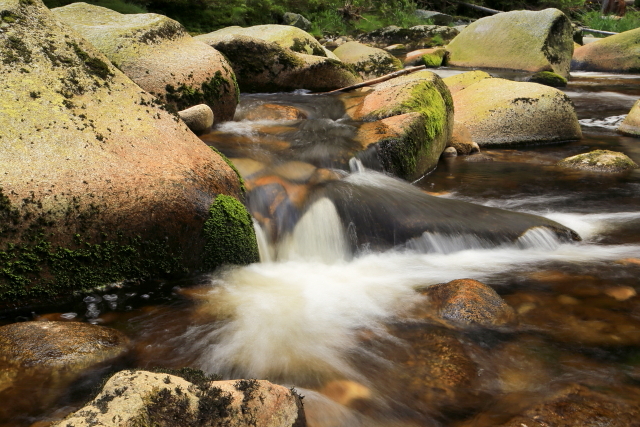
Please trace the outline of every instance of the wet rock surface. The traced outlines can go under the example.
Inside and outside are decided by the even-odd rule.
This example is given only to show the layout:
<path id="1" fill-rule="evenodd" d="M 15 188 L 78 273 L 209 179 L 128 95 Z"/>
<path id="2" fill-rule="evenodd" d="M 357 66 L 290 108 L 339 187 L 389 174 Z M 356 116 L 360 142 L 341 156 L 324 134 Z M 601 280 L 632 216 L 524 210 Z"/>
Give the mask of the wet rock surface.
<path id="1" fill-rule="evenodd" d="M 558 162 L 558 166 L 592 172 L 611 173 L 617 173 L 638 168 L 638 165 L 626 155 L 622 153 L 605 150 L 597 150 L 590 152 L 570 157 Z"/>

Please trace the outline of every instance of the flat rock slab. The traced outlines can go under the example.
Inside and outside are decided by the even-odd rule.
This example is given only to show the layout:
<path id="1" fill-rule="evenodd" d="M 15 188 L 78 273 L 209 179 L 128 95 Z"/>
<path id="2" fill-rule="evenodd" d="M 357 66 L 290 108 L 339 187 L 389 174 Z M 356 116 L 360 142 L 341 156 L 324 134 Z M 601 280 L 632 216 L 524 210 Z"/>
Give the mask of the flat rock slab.
<path id="1" fill-rule="evenodd" d="M 449 54 L 448 63 L 453 66 L 491 68 L 532 71 L 552 71 L 568 79 L 573 46 L 573 33 L 570 21 L 561 11 L 552 8 L 541 11 L 516 11 L 501 13 L 480 19 L 467 26 L 447 47 Z"/>

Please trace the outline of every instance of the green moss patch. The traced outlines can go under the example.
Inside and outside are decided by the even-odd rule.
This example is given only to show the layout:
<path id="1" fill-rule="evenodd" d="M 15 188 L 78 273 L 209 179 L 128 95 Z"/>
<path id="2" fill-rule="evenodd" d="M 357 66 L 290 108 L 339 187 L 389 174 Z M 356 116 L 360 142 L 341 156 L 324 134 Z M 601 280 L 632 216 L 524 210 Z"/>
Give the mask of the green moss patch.
<path id="1" fill-rule="evenodd" d="M 582 170 L 597 172 L 609 172 L 614 173 L 621 172 L 638 168 L 638 165 L 634 161 L 624 154 L 607 150 L 594 150 L 592 152 L 581 154 L 564 159 L 556 164 L 559 166 Z"/>
<path id="2" fill-rule="evenodd" d="M 237 93 L 236 84 L 233 80 L 230 81 L 224 77 L 220 71 L 216 71 L 213 77 L 201 84 L 199 88 L 184 84 L 181 85 L 177 88 L 171 85 L 166 86 L 166 102 L 179 111 L 200 104 L 206 104 L 212 107 L 220 102 L 223 96 L 227 93 Z"/>
<path id="3" fill-rule="evenodd" d="M 565 87 L 567 84 L 567 79 L 555 73 L 547 71 L 543 71 L 533 74 L 529 79 L 530 82 L 542 84 L 553 87 Z"/>
<path id="4" fill-rule="evenodd" d="M 203 231 L 205 235 L 206 241 L 204 252 L 204 266 L 209 269 L 214 269 L 225 264 L 247 264 L 259 261 L 259 256 L 256 238 L 251 217 L 242 203 L 233 197 L 220 194 L 216 197 L 209 210 L 209 218 L 205 223 Z"/>

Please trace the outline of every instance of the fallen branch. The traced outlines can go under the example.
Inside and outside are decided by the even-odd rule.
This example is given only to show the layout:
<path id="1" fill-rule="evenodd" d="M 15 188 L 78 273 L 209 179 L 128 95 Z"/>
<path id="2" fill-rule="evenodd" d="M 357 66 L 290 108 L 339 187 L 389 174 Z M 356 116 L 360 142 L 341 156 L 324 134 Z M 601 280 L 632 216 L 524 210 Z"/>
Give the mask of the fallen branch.
<path id="1" fill-rule="evenodd" d="M 370 80 L 331 91 L 317 94 L 330 94 L 344 91 L 348 91 L 356 89 L 373 85 L 379 83 L 401 76 L 415 72 L 421 70 L 426 69 L 426 65 L 420 65 L 422 66 L 417 66 L 403 69 L 380 77 L 375 79 Z"/>
<path id="2" fill-rule="evenodd" d="M 583 32 L 587 32 L 596 34 L 607 35 L 615 35 L 620 33 L 606 31 L 590 29 L 591 28 L 581 28 L 582 33 Z"/>
<path id="3" fill-rule="evenodd" d="M 453 0 L 454 2 L 465 6 L 469 8 L 483 12 L 490 14 L 494 14 L 503 13 L 502 11 L 497 10 L 484 7 L 460 1 Z"/>

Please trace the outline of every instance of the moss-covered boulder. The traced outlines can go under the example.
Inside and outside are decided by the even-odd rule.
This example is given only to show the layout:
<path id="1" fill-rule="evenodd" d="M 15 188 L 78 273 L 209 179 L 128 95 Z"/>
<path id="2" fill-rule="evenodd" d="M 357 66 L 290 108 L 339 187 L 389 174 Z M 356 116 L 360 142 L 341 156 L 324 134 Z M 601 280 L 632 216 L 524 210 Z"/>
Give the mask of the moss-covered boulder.
<path id="1" fill-rule="evenodd" d="M 542 71 L 534 74 L 528 78 L 529 82 L 537 83 L 553 87 L 567 87 L 567 79 L 555 73 L 548 71 Z"/>
<path id="2" fill-rule="evenodd" d="M 626 73 L 640 73 L 640 28 L 637 29 L 626 31 L 619 34 L 600 39 L 579 48 L 574 52 L 571 67 L 575 70 L 602 71 Z"/>
<path id="3" fill-rule="evenodd" d="M 488 78 L 493 77 L 484 71 L 476 70 L 459 74 L 458 74 L 444 78 L 443 81 L 449 89 L 452 95 L 478 82 Z"/>
<path id="4" fill-rule="evenodd" d="M 212 107 L 216 121 L 232 120 L 239 94 L 231 67 L 222 55 L 214 49 L 193 39 L 179 23 L 164 16 L 155 14 L 122 14 L 106 8 L 84 3 L 74 3 L 53 10 L 54 14 L 92 44 L 116 66 L 143 89 L 155 95 L 178 111 L 203 103 Z"/>
<path id="5" fill-rule="evenodd" d="M 436 68 L 441 66 L 445 60 L 446 54 L 446 49 L 442 48 L 431 48 L 429 49 L 421 49 L 408 53 L 405 58 L 404 63 L 405 66 L 411 66 L 424 65 L 428 68 Z"/>
<path id="6" fill-rule="evenodd" d="M 85 406 L 54 426 L 64 427 L 113 426 L 191 426 L 195 427 L 214 426 L 239 427 L 306 427 L 306 421 L 300 396 L 288 388 L 265 381 L 251 380 L 213 381 L 197 371 L 185 369 L 175 371 L 193 382 L 179 376 L 145 371 L 121 371 L 109 379 L 98 396 Z"/>
<path id="7" fill-rule="evenodd" d="M 616 173 L 634 169 L 639 167 L 636 163 L 626 155 L 622 153 L 605 150 L 595 150 L 588 153 L 581 154 L 563 159 L 562 161 L 558 162 L 558 166 L 594 172 L 603 172 Z"/>
<path id="8" fill-rule="evenodd" d="M 635 103 L 630 111 L 627 116 L 620 125 L 617 130 L 622 133 L 633 136 L 640 136 L 640 100 Z"/>
<path id="9" fill-rule="evenodd" d="M 420 25 L 409 28 L 402 28 L 395 26 L 391 26 L 376 30 L 363 34 L 358 37 L 358 41 L 375 47 L 382 48 L 395 44 L 404 44 L 407 49 L 415 49 L 428 48 L 442 45 L 453 39 L 458 35 L 459 31 L 454 28 L 446 26 L 428 25 Z"/>
<path id="10" fill-rule="evenodd" d="M 244 226 L 249 216 L 236 199 L 242 197 L 240 179 L 228 164 L 194 135 L 179 118 L 162 109 L 155 97 L 144 91 L 110 63 L 107 58 L 65 26 L 40 1 L 0 0 L 0 12 L 16 17 L 0 35 L 0 71 L 3 87 L 11 96 L 0 96 L 0 166 L 3 172 L 0 184 L 0 308 L 35 303 L 51 303 L 52 299 L 121 280 L 211 268 L 255 250 L 256 244 L 252 229 Z M 246 215 L 242 223 L 227 222 L 246 234 L 226 248 L 231 255 L 223 259 L 206 258 L 204 248 L 221 237 L 217 230 L 204 231 L 205 222 L 221 212 Z M 222 196 L 236 201 L 237 205 L 213 203 Z"/>
<path id="11" fill-rule="evenodd" d="M 562 12 L 556 9 L 546 9 L 542 11 L 515 11 L 498 14 L 480 19 L 467 26 L 447 47 L 449 54 L 448 60 L 450 65 L 464 67 L 474 67 L 522 70 L 534 72 L 543 71 L 552 71 L 566 78 L 568 77 L 573 47 L 573 33 L 570 21 Z"/>
<path id="12" fill-rule="evenodd" d="M 217 38 L 226 38 L 229 36 L 246 36 L 274 43 L 283 48 L 289 49 L 295 52 L 305 54 L 319 56 L 326 56 L 326 53 L 322 46 L 313 36 L 299 28 L 287 25 L 280 25 L 268 24 L 243 28 L 238 26 L 228 27 L 213 32 L 206 35 L 206 39 L 211 41 Z"/>
<path id="13" fill-rule="evenodd" d="M 281 46 L 276 43 L 248 36 L 230 34 L 222 36 L 214 33 L 194 37 L 208 44 L 221 52 L 228 58 L 235 73 L 240 87 L 243 92 L 264 92 L 287 91 L 298 89 L 308 89 L 314 91 L 326 91 L 340 88 L 363 81 L 353 67 L 336 60 L 321 56 L 302 54 Z"/>
<path id="14" fill-rule="evenodd" d="M 342 62 L 352 65 L 357 72 L 365 79 L 369 79 L 381 76 L 402 69 L 402 63 L 394 56 L 390 53 L 384 50 L 367 46 L 357 42 L 354 41 L 345 43 L 340 46 L 333 52 Z"/>
<path id="15" fill-rule="evenodd" d="M 577 140 L 581 138 L 581 130 L 572 101 L 560 90 L 535 83 L 517 82 L 496 78 L 489 78 L 477 82 L 453 95 L 456 114 L 456 119 L 466 125 L 470 132 L 474 141 L 480 146 L 498 146 L 543 143 Z"/>
<path id="16" fill-rule="evenodd" d="M 451 135 L 453 124 L 453 104 L 448 90 L 440 77 L 429 71 L 421 71 L 383 82 L 377 85 L 359 102 L 347 109 L 347 113 L 355 120 L 369 122 L 387 120 L 379 125 L 387 128 L 391 133 L 380 133 L 381 137 L 376 144 L 376 152 L 383 169 L 405 179 L 412 180 L 418 178 L 434 168 Z"/>
<path id="17" fill-rule="evenodd" d="M 36 321 L 11 324 L 0 327 L 0 398 L 4 402 L 0 407 L 0 418 L 5 420 L 20 413 L 35 413 L 53 402 L 69 384 L 78 379 L 87 369 L 103 366 L 126 354 L 129 349 L 129 339 L 120 332 L 109 328 L 78 322 Z M 29 399 L 24 399 L 24 393 L 29 393 Z M 37 388 L 33 387 L 33 383 L 40 384 Z M 22 395 L 22 399 L 15 398 Z"/>

